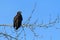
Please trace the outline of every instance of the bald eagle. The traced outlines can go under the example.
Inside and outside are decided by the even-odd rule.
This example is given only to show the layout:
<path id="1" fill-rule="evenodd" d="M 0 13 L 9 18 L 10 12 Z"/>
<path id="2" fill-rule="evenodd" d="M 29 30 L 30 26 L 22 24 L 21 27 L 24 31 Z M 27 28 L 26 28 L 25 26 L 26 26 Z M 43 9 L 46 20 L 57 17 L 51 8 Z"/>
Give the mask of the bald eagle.
<path id="1" fill-rule="evenodd" d="M 23 17 L 22 19 L 21 11 L 18 11 L 16 16 L 14 18 L 13 23 L 13 27 L 17 30 L 20 26 L 21 28 Z"/>

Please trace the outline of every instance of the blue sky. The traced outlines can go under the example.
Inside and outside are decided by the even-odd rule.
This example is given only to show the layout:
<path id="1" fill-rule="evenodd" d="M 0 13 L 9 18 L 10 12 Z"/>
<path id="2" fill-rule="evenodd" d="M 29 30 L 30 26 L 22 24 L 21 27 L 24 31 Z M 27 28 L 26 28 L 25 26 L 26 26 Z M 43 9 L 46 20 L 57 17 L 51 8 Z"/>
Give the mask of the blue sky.
<path id="1" fill-rule="evenodd" d="M 32 14 L 32 17 L 30 22 L 30 24 L 34 23 L 35 20 L 38 19 L 38 21 L 37 24 L 41 24 L 42 21 L 42 19 L 45 25 L 47 23 L 49 22 L 50 16 L 51 15 L 51 21 L 54 21 L 58 14 L 60 16 L 60 0 L 0 0 L 0 24 L 13 24 L 13 19 L 17 12 L 17 11 L 22 11 L 22 16 L 23 16 L 23 24 L 28 18 L 30 16 L 36 2 L 37 5 L 36 5 L 36 8 L 33 14 Z M 60 26 L 58 23 L 57 23 L 51 27 L 48 28 L 44 28 L 42 27 L 42 28 L 36 28 L 35 32 L 37 32 L 37 34 L 39 34 L 40 36 L 43 35 L 43 37 L 38 39 L 37 38 L 35 40 L 50 40 L 51 35 L 52 36 L 52 40 L 60 40 L 60 35 L 59 35 L 60 34 L 60 30 L 59 29 L 55 29 L 55 28 Z M 32 40 L 33 37 L 32 37 L 33 33 L 28 28 L 25 30 L 26 31 L 27 37 L 26 38 L 27 38 L 27 40 Z M 6 30 L 8 32 L 8 34 L 11 33 L 11 35 L 15 35 L 12 32 L 10 32 L 10 30 L 8 30 L 9 28 L 6 28 Z M 1 31 L 3 30 L 3 28 L 0 28 Z M 1 39 L 4 40 L 4 39 L 0 38 Z M 8 31 L 7 30 L 8 30 Z M 31 36 L 30 36 L 31 35 Z M 23 39 L 22 40 L 23 40 Z"/>

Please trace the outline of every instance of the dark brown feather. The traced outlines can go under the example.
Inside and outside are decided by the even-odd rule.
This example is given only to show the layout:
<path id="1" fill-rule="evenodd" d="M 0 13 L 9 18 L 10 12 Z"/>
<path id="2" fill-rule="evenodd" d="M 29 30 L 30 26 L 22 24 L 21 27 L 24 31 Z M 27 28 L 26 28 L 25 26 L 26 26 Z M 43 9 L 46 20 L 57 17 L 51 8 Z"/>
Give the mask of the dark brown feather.
<path id="1" fill-rule="evenodd" d="M 18 11 L 16 16 L 14 17 L 13 26 L 16 30 L 20 27 L 21 27 L 22 21 L 23 19 L 20 11 Z"/>

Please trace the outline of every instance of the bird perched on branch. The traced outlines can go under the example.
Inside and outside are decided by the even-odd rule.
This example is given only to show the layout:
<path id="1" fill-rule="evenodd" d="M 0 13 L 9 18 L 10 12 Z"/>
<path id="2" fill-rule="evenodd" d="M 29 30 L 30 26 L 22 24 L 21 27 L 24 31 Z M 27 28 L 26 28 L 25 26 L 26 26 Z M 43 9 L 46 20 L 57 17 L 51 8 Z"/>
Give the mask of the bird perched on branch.
<path id="1" fill-rule="evenodd" d="M 21 11 L 18 11 L 16 16 L 14 17 L 13 26 L 16 30 L 20 27 L 21 27 L 23 18 L 22 19 Z"/>

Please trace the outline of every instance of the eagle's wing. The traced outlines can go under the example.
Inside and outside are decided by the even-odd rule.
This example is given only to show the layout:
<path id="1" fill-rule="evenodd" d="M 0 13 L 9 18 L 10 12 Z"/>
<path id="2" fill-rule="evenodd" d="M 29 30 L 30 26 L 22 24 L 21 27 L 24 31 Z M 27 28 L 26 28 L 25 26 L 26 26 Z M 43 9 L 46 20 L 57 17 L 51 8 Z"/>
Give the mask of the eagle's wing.
<path id="1" fill-rule="evenodd" d="M 14 28 L 16 24 L 15 25 L 17 18 L 17 16 L 15 16 L 13 22 Z"/>

